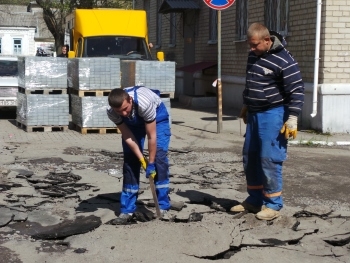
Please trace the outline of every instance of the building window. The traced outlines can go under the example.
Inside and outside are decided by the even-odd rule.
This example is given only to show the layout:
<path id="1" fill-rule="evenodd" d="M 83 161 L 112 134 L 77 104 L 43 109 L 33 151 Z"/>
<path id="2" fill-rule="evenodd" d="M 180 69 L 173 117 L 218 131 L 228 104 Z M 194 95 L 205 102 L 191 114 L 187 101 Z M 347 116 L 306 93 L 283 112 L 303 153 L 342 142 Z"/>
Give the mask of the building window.
<path id="1" fill-rule="evenodd" d="M 236 40 L 240 41 L 241 40 L 246 40 L 246 36 L 248 27 L 248 0 L 237 0 L 236 3 Z"/>
<path id="2" fill-rule="evenodd" d="M 162 24 L 162 14 L 158 13 L 157 14 L 157 22 L 156 39 L 156 48 L 160 48 L 161 46 L 161 40 Z M 163 1 L 164 0 L 157 0 L 157 9 L 158 11 L 160 7 Z"/>
<path id="3" fill-rule="evenodd" d="M 288 27 L 289 5 L 289 0 L 265 0 L 265 23 L 266 27 L 270 30 L 273 30 L 278 32 L 284 36 L 286 36 L 288 32 Z"/>
<path id="4" fill-rule="evenodd" d="M 208 44 L 217 44 L 218 36 L 218 15 L 217 10 L 210 8 L 209 11 L 209 39 Z"/>
<path id="5" fill-rule="evenodd" d="M 176 43 L 176 13 L 171 13 L 170 16 L 170 41 L 169 46 L 171 47 L 175 47 Z"/>
<path id="6" fill-rule="evenodd" d="M 23 52 L 21 50 L 22 48 L 22 40 L 20 39 L 13 39 L 14 41 L 14 54 L 19 55 Z"/>

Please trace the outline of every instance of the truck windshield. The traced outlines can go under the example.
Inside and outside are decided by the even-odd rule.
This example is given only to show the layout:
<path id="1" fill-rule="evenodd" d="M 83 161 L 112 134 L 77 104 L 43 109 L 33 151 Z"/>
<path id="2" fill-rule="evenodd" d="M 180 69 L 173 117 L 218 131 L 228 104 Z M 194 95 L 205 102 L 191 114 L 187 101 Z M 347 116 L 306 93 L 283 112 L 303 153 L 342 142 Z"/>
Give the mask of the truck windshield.
<path id="1" fill-rule="evenodd" d="M 18 76 L 18 66 L 17 61 L 1 60 L 0 61 L 0 75 L 1 77 L 6 76 Z"/>
<path id="2" fill-rule="evenodd" d="M 152 60 L 151 55 L 144 39 L 135 37 L 128 37 L 103 36 L 99 37 L 89 37 L 85 38 L 84 44 L 84 48 L 83 57 L 117 57 L 121 59 L 139 59 Z"/>

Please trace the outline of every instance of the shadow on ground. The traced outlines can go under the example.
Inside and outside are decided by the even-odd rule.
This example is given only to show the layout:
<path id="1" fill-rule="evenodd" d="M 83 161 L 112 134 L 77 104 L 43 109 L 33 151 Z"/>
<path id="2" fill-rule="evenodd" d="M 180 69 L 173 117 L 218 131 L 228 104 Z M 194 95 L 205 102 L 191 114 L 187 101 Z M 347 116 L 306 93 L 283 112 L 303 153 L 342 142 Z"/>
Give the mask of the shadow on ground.
<path id="1" fill-rule="evenodd" d="M 180 191 L 175 193 L 178 195 L 182 197 L 188 198 L 190 203 L 193 204 L 200 204 L 210 206 L 212 207 L 214 203 L 215 205 L 216 203 L 217 207 L 221 207 L 224 209 L 221 211 L 229 211 L 231 207 L 240 203 L 239 201 L 230 199 L 223 198 L 219 198 L 207 193 L 202 192 L 195 190 L 187 190 L 183 192 Z"/>
<path id="2" fill-rule="evenodd" d="M 120 213 L 120 196 L 121 192 L 115 192 L 111 193 L 99 194 L 95 196 L 88 199 L 84 200 L 78 204 L 78 208 L 77 206 L 76 211 L 78 213 L 85 213 L 94 212 L 101 208 L 104 209 L 108 209 L 112 210 L 115 214 L 117 217 Z M 138 212 L 147 214 L 152 213 L 148 208 L 146 205 L 139 201 L 137 201 L 137 210 Z"/>

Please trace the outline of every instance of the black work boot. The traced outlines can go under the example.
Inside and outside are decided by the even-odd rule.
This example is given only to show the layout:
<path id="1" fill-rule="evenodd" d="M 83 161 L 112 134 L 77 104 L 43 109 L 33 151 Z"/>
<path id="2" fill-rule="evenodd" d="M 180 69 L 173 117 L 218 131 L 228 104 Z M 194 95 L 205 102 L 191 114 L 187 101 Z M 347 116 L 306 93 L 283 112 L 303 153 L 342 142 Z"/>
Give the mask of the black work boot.
<path id="1" fill-rule="evenodd" d="M 123 213 L 121 213 L 117 218 L 111 221 L 111 224 L 116 225 L 125 225 L 129 223 L 132 219 L 133 218 L 133 214 Z"/>

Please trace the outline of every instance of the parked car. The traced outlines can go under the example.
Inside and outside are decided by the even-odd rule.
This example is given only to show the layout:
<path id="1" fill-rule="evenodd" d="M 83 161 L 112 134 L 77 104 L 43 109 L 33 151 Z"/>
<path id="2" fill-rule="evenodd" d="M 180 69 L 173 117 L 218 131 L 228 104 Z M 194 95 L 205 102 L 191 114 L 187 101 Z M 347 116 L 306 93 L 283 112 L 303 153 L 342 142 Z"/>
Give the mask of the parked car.
<path id="1" fill-rule="evenodd" d="M 0 108 L 9 107 L 16 107 L 17 105 L 18 80 L 18 60 L 16 56 L 0 56 Z"/>

